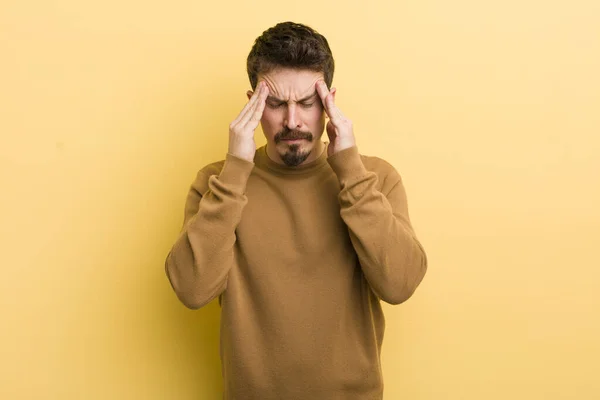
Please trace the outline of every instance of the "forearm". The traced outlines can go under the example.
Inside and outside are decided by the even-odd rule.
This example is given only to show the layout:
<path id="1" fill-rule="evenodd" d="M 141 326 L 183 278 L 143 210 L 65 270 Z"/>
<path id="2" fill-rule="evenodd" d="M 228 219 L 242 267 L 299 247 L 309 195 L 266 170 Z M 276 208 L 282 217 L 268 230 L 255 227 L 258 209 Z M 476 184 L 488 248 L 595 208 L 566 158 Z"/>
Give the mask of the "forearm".
<path id="1" fill-rule="evenodd" d="M 245 194 L 246 183 L 253 166 L 252 163 L 228 155 L 220 175 L 213 175 L 208 178 L 208 191 L 202 196 L 197 195 L 192 187 L 186 207 L 186 220 L 181 233 L 167 256 L 165 264 L 166 272 L 171 284 L 179 299 L 189 308 L 199 308 L 211 301 L 225 290 L 227 283 L 227 277 L 234 260 L 235 231 L 247 201 Z"/>
<path id="2" fill-rule="evenodd" d="M 341 214 L 348 227 L 352 244 L 358 255 L 362 270 L 376 295 L 383 300 L 392 304 L 398 304 L 407 300 L 414 292 L 425 275 L 427 265 L 425 252 L 402 216 L 394 214 L 386 198 L 371 187 L 369 181 L 368 192 L 363 195 L 358 202 L 351 205 L 347 199 L 341 202 L 347 206 L 342 206 Z"/>
<path id="3" fill-rule="evenodd" d="M 398 304 L 408 299 L 413 293 L 424 277 L 427 267 L 427 259 L 423 248 L 415 236 L 408 215 L 405 192 L 399 176 L 386 195 L 377 189 L 378 179 L 375 173 L 367 171 L 362 162 L 356 148 L 345 150 L 337 157 L 332 157 L 331 163 L 342 185 L 339 197 L 341 217 L 348 227 L 351 241 L 359 259 L 363 272 L 373 291 L 381 299 L 392 304 Z"/>

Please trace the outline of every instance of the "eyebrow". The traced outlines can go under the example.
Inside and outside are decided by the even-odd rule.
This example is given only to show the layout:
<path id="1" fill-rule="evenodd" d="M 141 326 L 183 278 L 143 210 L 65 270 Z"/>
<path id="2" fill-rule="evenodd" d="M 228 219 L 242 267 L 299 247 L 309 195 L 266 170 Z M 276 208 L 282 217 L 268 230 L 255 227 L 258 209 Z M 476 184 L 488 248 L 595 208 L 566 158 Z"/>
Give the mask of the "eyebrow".
<path id="1" fill-rule="evenodd" d="M 298 103 L 302 103 L 307 101 L 311 99 L 319 93 L 315 92 L 314 93 L 296 101 Z M 286 103 L 286 101 L 270 95 L 267 97 L 267 101 L 283 103 Z"/>

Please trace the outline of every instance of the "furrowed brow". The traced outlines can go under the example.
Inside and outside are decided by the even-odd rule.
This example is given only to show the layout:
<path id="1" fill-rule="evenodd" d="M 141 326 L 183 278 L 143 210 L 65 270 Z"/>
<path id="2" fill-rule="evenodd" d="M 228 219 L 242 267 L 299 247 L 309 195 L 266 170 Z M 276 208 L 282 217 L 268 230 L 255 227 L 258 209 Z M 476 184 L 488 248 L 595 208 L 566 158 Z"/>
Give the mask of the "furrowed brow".
<path id="1" fill-rule="evenodd" d="M 319 93 L 315 92 L 314 93 L 299 100 L 296 102 L 303 103 L 301 102 L 306 102 L 310 100 L 318 94 Z"/>
<path id="2" fill-rule="evenodd" d="M 267 98 L 267 101 L 271 102 L 282 103 L 287 103 L 287 101 L 280 99 L 274 96 L 269 95 Z M 298 103 L 302 103 L 306 102 L 310 100 L 318 94 L 316 91 L 315 93 L 314 93 L 296 101 Z"/>
<path id="3" fill-rule="evenodd" d="M 268 96 L 267 97 L 267 101 L 272 102 L 280 103 L 284 103 L 285 101 L 276 97 L 270 95 Z"/>

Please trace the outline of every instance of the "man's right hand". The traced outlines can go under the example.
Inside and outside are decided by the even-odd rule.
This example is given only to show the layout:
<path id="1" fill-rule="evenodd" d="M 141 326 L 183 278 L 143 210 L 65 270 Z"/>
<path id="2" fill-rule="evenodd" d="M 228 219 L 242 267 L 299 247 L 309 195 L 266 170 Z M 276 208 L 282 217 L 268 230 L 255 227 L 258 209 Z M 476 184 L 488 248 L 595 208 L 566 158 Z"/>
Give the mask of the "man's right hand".
<path id="1" fill-rule="evenodd" d="M 256 144 L 254 138 L 254 132 L 261 120 L 269 90 L 266 84 L 261 81 L 257 85 L 256 89 L 249 101 L 235 120 L 229 126 L 229 153 L 239 158 L 253 162 L 256 149 Z"/>

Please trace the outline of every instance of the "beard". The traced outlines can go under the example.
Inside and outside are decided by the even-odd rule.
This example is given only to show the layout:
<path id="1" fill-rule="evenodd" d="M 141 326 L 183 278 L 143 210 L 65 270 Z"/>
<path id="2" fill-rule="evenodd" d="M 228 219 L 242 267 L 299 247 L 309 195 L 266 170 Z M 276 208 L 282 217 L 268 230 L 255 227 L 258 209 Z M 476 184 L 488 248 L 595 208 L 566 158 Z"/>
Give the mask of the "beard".
<path id="1" fill-rule="evenodd" d="M 308 158 L 311 153 L 311 150 L 305 151 L 300 151 L 300 145 L 294 144 L 289 146 L 288 150 L 284 154 L 280 154 L 281 158 L 285 165 L 292 167 L 295 167 L 301 164 Z"/>
<path id="2" fill-rule="evenodd" d="M 288 146 L 287 150 L 282 155 L 280 152 L 280 156 L 285 165 L 295 167 L 303 163 L 311 154 L 311 150 L 306 150 L 302 151 L 300 144 L 293 144 Z M 282 140 L 302 139 L 312 143 L 313 140 L 313 136 L 311 132 L 307 132 L 296 130 L 290 130 L 289 128 L 285 128 L 284 130 L 276 134 L 274 138 L 274 141 L 277 146 Z"/>

